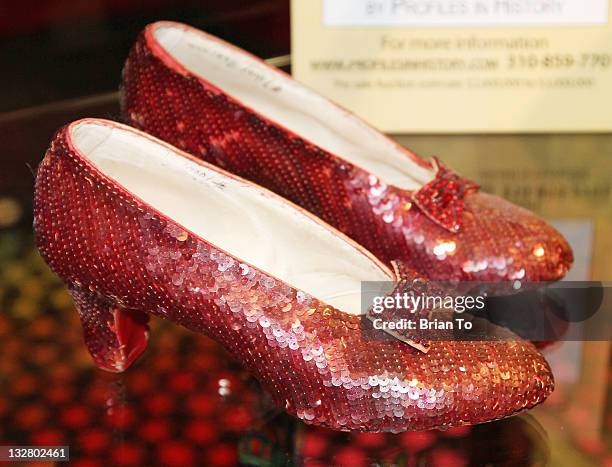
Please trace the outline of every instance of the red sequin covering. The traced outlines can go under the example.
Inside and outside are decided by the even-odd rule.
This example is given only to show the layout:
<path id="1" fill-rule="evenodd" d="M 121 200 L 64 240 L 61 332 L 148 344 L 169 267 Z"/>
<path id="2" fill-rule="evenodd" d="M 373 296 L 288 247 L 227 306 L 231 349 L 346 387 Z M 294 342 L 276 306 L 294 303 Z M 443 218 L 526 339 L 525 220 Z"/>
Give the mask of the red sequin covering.
<path id="1" fill-rule="evenodd" d="M 453 172 L 436 159 L 434 160 L 437 170 L 435 178 L 420 189 L 413 196 L 414 202 L 432 221 L 452 232 L 457 232 L 461 229 L 464 209 L 463 198 L 479 189 L 478 185 L 463 178 Z"/>
<path id="2" fill-rule="evenodd" d="M 342 312 L 228 254 L 164 216 L 101 173 L 71 145 L 68 126 L 57 133 L 37 172 L 34 205 L 34 226 L 38 248 L 48 265 L 70 286 L 83 323 L 87 345 L 97 364 L 106 370 L 123 371 L 141 348 L 147 332 L 144 315 L 154 315 L 216 339 L 261 382 L 279 406 L 308 423 L 344 430 L 401 431 L 472 424 L 505 417 L 543 402 L 553 389 L 553 379 L 547 363 L 530 342 L 521 341 L 475 342 L 434 341 L 426 354 L 398 340 L 383 341 L 365 340 L 360 329 L 360 317 Z M 130 332 L 118 332 L 116 313 L 129 313 Z M 169 383 L 175 390 L 192 387 L 188 377 Z M 177 152 L 176 157 L 188 157 Z"/>
<path id="3" fill-rule="evenodd" d="M 307 141 L 283 127 L 283 122 L 270 121 L 178 63 L 154 38 L 153 29 L 162 22 L 147 27 L 135 44 L 124 67 L 122 87 L 122 113 L 127 122 L 196 156 L 266 187 L 308 210 L 360 243 L 386 263 L 398 260 L 432 279 L 445 280 L 512 281 L 516 280 L 535 281 L 557 280 L 564 276 L 573 261 L 572 252 L 567 242 L 554 228 L 532 213 L 493 195 L 478 192 L 442 167 L 434 181 L 414 192 L 388 185 L 374 175 L 317 146 L 316 141 Z M 423 168 L 432 166 L 403 148 L 407 158 Z M 259 60 L 226 43 L 228 54 L 245 54 L 247 61 Z M 276 80 L 291 79 L 275 69 Z M 189 26 L 170 23 L 183 29 Z M 205 36 L 221 44 L 220 39 Z M 300 86 L 290 80 L 290 86 Z"/>

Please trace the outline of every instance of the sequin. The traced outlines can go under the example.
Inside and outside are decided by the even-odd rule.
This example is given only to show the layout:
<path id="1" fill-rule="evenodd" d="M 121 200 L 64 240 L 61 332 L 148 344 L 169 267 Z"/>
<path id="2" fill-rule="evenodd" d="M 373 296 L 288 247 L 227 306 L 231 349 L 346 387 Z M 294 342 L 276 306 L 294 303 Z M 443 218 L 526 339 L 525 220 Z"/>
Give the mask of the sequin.
<path id="1" fill-rule="evenodd" d="M 132 319 L 136 329 L 143 329 L 141 319 L 151 314 L 213 337 L 257 377 L 279 406 L 308 423 L 340 430 L 390 431 L 419 430 L 484 422 L 517 413 L 543 401 L 554 388 L 549 366 L 531 343 L 521 341 L 475 342 L 434 341 L 426 354 L 398 340 L 381 341 L 364 339 L 357 317 L 345 313 L 250 266 L 191 234 L 183 238 L 185 230 L 166 217 L 160 217 L 128 192 L 104 178 L 67 144 L 66 129 L 60 130 L 37 173 L 34 206 L 36 240 L 41 254 L 53 270 L 68 284 L 81 316 L 86 343 L 98 366 L 122 372 L 131 362 L 126 352 L 140 350 L 118 343 L 112 310 Z M 232 388 L 220 384 L 225 394 Z"/>
<path id="2" fill-rule="evenodd" d="M 433 162 L 437 170 L 434 179 L 413 194 L 414 201 L 417 205 L 432 221 L 444 228 L 452 232 L 456 232 L 460 230 L 463 222 L 463 212 L 465 208 L 463 200 L 468 194 L 479 190 L 478 185 L 456 174 L 441 163 L 438 159 L 434 158 Z"/>
<path id="3" fill-rule="evenodd" d="M 476 190 L 476 186 L 440 164 L 429 164 L 407 150 L 406 157 L 435 173 L 433 180 L 416 191 L 403 190 L 385 183 L 373 174 L 355 166 L 318 146 L 284 129 L 281 122 L 270 121 L 206 81 L 184 69 L 178 70 L 154 37 L 151 24 L 138 39 L 131 52 L 122 78 L 122 114 L 129 123 L 223 168 L 266 187 L 308 210 L 354 239 L 388 264 L 395 260 L 403 261 L 414 269 L 435 280 L 510 281 L 522 270 L 526 281 L 556 280 L 564 276 L 573 261 L 571 249 L 565 239 L 551 226 L 533 214 L 502 199 Z M 436 254 L 440 241 L 454 241 L 455 251 Z M 503 268 L 491 267 L 490 258 L 502 258 L 507 266 Z M 177 131 L 178 123 L 185 123 L 181 131 Z"/>

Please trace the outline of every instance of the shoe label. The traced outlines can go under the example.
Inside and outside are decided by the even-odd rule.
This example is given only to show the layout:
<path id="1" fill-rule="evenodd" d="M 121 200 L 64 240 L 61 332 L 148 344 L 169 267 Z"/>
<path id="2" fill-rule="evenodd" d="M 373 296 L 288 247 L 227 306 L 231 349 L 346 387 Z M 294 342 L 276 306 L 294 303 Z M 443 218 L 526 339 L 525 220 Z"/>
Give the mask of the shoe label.
<path id="1" fill-rule="evenodd" d="M 609 0 L 292 0 L 292 71 L 297 79 L 358 114 L 383 131 L 400 134 L 418 133 L 612 132 L 612 107 L 603 103 L 612 101 L 612 29 Z"/>

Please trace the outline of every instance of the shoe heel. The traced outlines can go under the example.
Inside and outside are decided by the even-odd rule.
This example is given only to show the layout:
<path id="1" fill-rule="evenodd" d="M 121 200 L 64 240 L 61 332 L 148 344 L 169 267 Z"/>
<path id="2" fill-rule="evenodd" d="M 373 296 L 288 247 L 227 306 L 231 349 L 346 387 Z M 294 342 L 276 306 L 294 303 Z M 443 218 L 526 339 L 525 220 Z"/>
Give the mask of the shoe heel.
<path id="1" fill-rule="evenodd" d="M 110 372 L 121 372 L 125 370 L 140 356 L 147 346 L 149 334 L 148 315 L 140 311 L 126 308 L 117 305 L 87 290 L 83 290 L 78 287 L 71 287 L 70 291 L 81 320 L 85 343 L 97 367 Z"/>

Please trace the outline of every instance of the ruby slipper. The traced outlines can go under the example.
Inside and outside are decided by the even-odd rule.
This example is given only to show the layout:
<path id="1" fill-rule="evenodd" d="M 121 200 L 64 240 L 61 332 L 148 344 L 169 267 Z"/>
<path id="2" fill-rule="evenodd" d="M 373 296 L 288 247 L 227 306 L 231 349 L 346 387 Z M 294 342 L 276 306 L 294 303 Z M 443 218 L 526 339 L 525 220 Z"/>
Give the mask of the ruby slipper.
<path id="1" fill-rule="evenodd" d="M 425 162 L 415 154 L 399 146 L 355 116 L 293 80 L 287 75 L 246 52 L 192 27 L 174 22 L 158 22 L 148 26 L 136 42 L 125 65 L 121 89 L 123 116 L 130 124 L 210 162 L 270 189 L 305 208 L 363 245 L 387 264 L 397 259 L 428 277 L 441 280 L 526 281 L 557 280 L 564 276 L 573 261 L 571 249 L 565 239 L 552 227 L 532 213 L 495 196 L 480 192 L 477 185 L 459 176 L 436 160 Z"/>
<path id="2" fill-rule="evenodd" d="M 488 342 L 431 342 L 427 353 L 399 340 L 365 340 L 360 327 L 360 281 L 393 281 L 393 272 L 366 250 L 310 214 L 273 193 L 201 161 L 137 130 L 110 121 L 87 119 L 70 124 L 57 132 L 37 172 L 34 205 L 34 226 L 38 248 L 49 265 L 68 285 L 80 314 L 87 346 L 99 368 L 123 372 L 145 348 L 148 337 L 147 318 L 153 314 L 214 338 L 258 378 L 280 406 L 307 422 L 339 429 L 400 431 L 477 423 L 507 416 L 539 404 L 552 392 L 553 380 L 548 365 L 532 344 L 521 340 Z"/>

